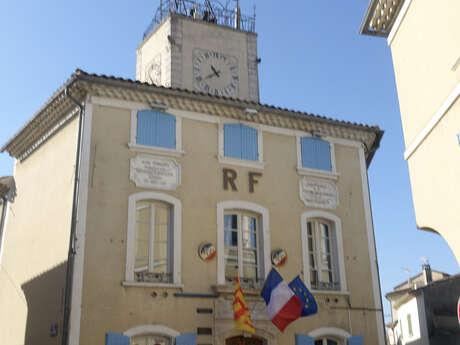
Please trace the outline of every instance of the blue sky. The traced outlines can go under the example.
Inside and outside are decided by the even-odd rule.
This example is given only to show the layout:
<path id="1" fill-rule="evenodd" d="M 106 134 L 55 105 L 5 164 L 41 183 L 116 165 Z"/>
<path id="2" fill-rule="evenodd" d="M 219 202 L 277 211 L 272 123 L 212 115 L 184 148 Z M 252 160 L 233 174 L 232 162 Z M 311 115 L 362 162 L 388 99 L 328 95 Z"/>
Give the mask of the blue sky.
<path id="1" fill-rule="evenodd" d="M 450 249 L 441 237 L 416 229 L 407 165 L 403 158 L 404 145 L 390 49 L 384 39 L 358 35 L 358 31 L 369 0 L 339 1 L 326 0 L 318 1 L 309 0 L 284 2 L 269 0 L 241 0 L 243 12 L 252 14 L 254 3 L 257 7 L 256 29 L 259 35 L 260 77 L 261 102 L 322 115 L 338 119 L 381 126 L 385 134 L 369 170 L 370 187 L 383 294 L 408 277 L 401 267 L 408 267 L 414 274 L 420 271 L 422 262 L 420 257 L 427 257 L 435 270 L 457 273 L 459 268 Z M 89 72 L 135 79 L 135 50 L 158 5 L 160 0 L 114 1 L 103 0 L 57 1 L 48 0 L 23 2 L 4 0 L 0 2 L 0 101 L 0 144 L 4 144 L 70 76 L 77 67 Z M 0 176 L 13 174 L 13 160 L 4 152 L 0 157 Z"/>

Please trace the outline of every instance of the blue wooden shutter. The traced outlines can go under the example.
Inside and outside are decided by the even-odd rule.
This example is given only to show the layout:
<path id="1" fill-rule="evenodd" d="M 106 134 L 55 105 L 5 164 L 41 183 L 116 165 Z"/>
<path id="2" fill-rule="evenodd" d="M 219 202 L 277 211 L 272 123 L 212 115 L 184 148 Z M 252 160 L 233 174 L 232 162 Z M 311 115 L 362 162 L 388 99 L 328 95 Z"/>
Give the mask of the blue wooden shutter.
<path id="1" fill-rule="evenodd" d="M 175 121 L 175 117 L 169 114 L 164 113 L 160 112 L 157 112 L 158 119 L 157 136 L 158 141 L 157 142 L 157 146 L 173 149 L 175 149 L 176 145 Z"/>
<path id="2" fill-rule="evenodd" d="M 301 140 L 302 167 L 322 170 L 331 171 L 332 169 L 331 161 L 330 144 L 326 141 L 319 138 L 309 137 L 302 137 Z"/>
<path id="3" fill-rule="evenodd" d="M 241 140 L 241 128 L 240 124 L 224 124 L 224 157 L 230 157 L 237 158 L 241 159 L 242 155 Z"/>
<path id="4" fill-rule="evenodd" d="M 248 126 L 241 125 L 241 138 L 242 154 L 241 158 L 247 160 L 258 161 L 258 139 L 257 134 L 258 136 L 257 130 Z"/>
<path id="5" fill-rule="evenodd" d="M 296 334 L 295 337 L 296 345 L 314 345 L 314 338 L 307 335 L 301 334 Z"/>
<path id="6" fill-rule="evenodd" d="M 358 336 L 353 336 L 347 339 L 347 345 L 363 345 L 363 336 L 361 335 L 356 335 Z"/>
<path id="7" fill-rule="evenodd" d="M 175 120 L 175 116 L 158 111 L 146 110 L 142 110 L 137 112 L 137 144 L 149 146 L 154 146 L 175 149 L 176 145 Z"/>
<path id="8" fill-rule="evenodd" d="M 241 159 L 257 161 L 258 159 L 258 135 L 257 130 L 248 126 L 240 124 L 224 124 L 224 156 Z"/>
<path id="9" fill-rule="evenodd" d="M 110 333 L 106 333 L 106 340 L 105 344 L 108 345 L 129 345 L 130 343 L 130 339 L 129 337 L 122 334 Z"/>
<path id="10" fill-rule="evenodd" d="M 142 110 L 137 112 L 137 144 L 149 146 L 156 146 L 156 130 L 157 126 L 158 118 L 157 114 L 150 110 Z"/>
<path id="11" fill-rule="evenodd" d="M 175 340 L 175 345 L 196 345 L 197 340 L 197 336 L 196 333 L 185 333 L 187 334 L 182 334 L 176 337 Z"/>

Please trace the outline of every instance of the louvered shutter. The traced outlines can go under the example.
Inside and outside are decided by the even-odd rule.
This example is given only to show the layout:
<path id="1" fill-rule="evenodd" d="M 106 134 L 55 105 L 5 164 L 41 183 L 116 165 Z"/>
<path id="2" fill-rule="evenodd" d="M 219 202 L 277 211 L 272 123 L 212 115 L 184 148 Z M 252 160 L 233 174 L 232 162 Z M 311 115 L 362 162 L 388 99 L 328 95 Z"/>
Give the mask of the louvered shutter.
<path id="1" fill-rule="evenodd" d="M 142 110 L 137 112 L 137 144 L 149 146 L 156 146 L 156 139 L 158 123 L 158 118 L 157 114 L 150 110 Z"/>
<path id="2" fill-rule="evenodd" d="M 358 336 L 353 336 L 347 339 L 347 345 L 363 345 L 363 336 L 361 335 L 356 335 Z"/>
<path id="3" fill-rule="evenodd" d="M 331 159 L 330 146 L 329 142 L 326 141 L 319 138 L 309 137 L 302 137 L 301 140 L 302 167 L 307 168 L 330 171 L 332 170 Z"/>
<path id="4" fill-rule="evenodd" d="M 241 138 L 242 154 L 241 158 L 247 160 L 258 161 L 258 139 L 257 134 L 258 136 L 257 130 L 248 126 L 241 125 Z"/>
<path id="5" fill-rule="evenodd" d="M 224 156 L 242 159 L 241 135 L 241 124 L 224 124 Z"/>
<path id="6" fill-rule="evenodd" d="M 175 118 L 173 115 L 167 114 L 160 111 L 142 110 L 137 112 L 137 138 L 136 142 L 141 145 L 152 146 L 174 149 L 176 148 Z"/>
<path id="7" fill-rule="evenodd" d="M 196 345 L 197 341 L 197 337 L 196 333 L 185 333 L 187 334 L 182 334 L 176 337 L 175 340 L 175 345 Z"/>
<path id="8" fill-rule="evenodd" d="M 314 338 L 307 335 L 301 334 L 296 334 L 295 337 L 296 345 L 314 345 Z"/>
<path id="9" fill-rule="evenodd" d="M 175 117 L 169 114 L 159 112 L 156 113 L 158 119 L 157 134 L 157 146 L 166 148 L 175 149 L 176 145 L 175 126 Z"/>
<path id="10" fill-rule="evenodd" d="M 105 344 L 108 345 L 129 345 L 130 343 L 130 339 L 129 337 L 122 334 L 110 333 L 106 333 L 106 340 Z"/>

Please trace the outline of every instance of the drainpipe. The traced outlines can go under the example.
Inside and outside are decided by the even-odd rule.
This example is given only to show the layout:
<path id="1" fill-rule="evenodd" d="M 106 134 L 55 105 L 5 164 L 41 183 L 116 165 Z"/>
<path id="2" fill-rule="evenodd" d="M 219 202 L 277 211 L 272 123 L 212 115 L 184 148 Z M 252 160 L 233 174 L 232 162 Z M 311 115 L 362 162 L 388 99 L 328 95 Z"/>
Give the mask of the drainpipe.
<path id="1" fill-rule="evenodd" d="M 73 279 L 74 261 L 76 253 L 76 244 L 77 240 L 76 233 L 77 213 L 78 207 L 80 160 L 82 140 L 82 129 L 84 114 L 84 108 L 82 104 L 70 94 L 70 88 L 73 83 L 72 83 L 65 88 L 65 94 L 79 109 L 79 118 L 78 131 L 77 148 L 75 166 L 72 210 L 70 234 L 66 275 L 64 307 L 63 328 L 61 343 L 63 345 L 68 345 L 69 343 L 70 315 Z"/>
<path id="2" fill-rule="evenodd" d="M 375 235 L 375 230 L 373 216 L 372 205 L 370 196 L 370 192 L 369 177 L 366 169 L 366 175 L 367 185 L 369 193 L 368 194 L 369 202 L 371 217 L 372 227 L 374 236 L 373 240 L 374 248 L 375 248 L 376 260 L 375 265 L 376 263 L 378 281 L 379 287 L 380 296 L 378 297 L 380 298 L 382 321 L 383 325 L 384 341 L 385 345 L 388 345 L 386 334 L 386 329 L 384 315 L 383 306 L 383 302 L 381 294 L 381 285 L 380 272 L 378 262 L 377 251 Z M 379 142 L 382 135 L 383 137 L 383 132 L 380 132 L 379 138 Z M 378 147 L 378 145 L 375 149 L 375 151 Z"/>

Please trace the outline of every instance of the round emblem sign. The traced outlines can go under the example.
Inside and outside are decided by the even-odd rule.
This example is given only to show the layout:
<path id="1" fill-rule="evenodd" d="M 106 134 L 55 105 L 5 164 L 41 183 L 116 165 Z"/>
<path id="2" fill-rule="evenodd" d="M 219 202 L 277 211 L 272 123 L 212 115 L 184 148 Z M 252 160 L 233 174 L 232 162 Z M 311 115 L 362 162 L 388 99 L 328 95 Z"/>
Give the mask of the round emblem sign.
<path id="1" fill-rule="evenodd" d="M 460 326 L 460 299 L 459 297 L 457 308 L 457 312 L 459 324 Z"/>
<path id="2" fill-rule="evenodd" d="M 287 254 L 285 250 L 283 249 L 277 249 L 273 251 L 272 250 L 271 259 L 272 263 L 275 267 L 279 267 L 284 265 L 286 262 L 287 258 Z"/>
<path id="3" fill-rule="evenodd" d="M 212 243 L 203 243 L 199 246 L 198 253 L 200 258 L 204 261 L 209 261 L 213 259 L 216 255 L 216 249 Z"/>

